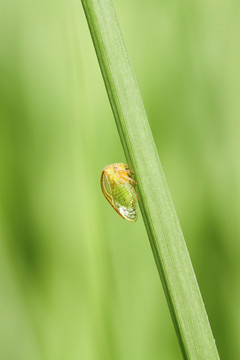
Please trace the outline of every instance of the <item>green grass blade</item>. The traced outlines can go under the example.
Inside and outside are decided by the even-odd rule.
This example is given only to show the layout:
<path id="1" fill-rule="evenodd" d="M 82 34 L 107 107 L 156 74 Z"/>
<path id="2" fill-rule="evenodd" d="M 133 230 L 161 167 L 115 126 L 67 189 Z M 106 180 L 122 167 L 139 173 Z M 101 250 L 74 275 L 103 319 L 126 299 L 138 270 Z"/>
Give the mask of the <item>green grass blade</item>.
<path id="1" fill-rule="evenodd" d="M 129 166 L 134 169 L 138 185 L 138 190 L 140 197 L 140 206 L 147 231 L 157 266 L 162 282 L 176 331 L 184 357 L 188 359 L 219 359 L 215 343 L 188 252 L 160 162 L 134 73 L 125 47 L 113 5 L 111 0 L 82 0 L 83 5 L 110 101 L 121 140 Z"/>

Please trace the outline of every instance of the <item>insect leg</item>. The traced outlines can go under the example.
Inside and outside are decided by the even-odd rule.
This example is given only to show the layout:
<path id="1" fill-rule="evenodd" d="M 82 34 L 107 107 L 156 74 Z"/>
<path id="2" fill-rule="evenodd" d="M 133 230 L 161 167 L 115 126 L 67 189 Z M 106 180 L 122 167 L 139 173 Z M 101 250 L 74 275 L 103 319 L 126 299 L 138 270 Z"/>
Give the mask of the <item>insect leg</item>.
<path id="1" fill-rule="evenodd" d="M 121 174 L 121 177 L 127 181 L 127 183 L 131 182 L 137 185 L 137 182 L 133 179 L 131 179 L 133 178 L 129 176 L 124 174 Z"/>

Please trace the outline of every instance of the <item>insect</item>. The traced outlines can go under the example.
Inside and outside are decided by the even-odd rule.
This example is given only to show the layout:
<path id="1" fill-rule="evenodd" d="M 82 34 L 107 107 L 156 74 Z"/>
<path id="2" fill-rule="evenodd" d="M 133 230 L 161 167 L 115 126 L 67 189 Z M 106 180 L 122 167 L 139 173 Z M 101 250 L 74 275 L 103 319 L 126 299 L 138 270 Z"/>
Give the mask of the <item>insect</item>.
<path id="1" fill-rule="evenodd" d="M 139 200 L 136 192 L 133 186 L 138 184 L 136 182 L 132 177 L 133 171 L 128 168 L 124 163 L 115 163 L 105 167 L 102 172 L 101 179 L 101 185 L 102 191 L 104 195 L 111 205 L 120 216 L 127 220 L 131 222 L 136 222 L 137 218 L 137 213 L 136 204 L 137 200 Z"/>

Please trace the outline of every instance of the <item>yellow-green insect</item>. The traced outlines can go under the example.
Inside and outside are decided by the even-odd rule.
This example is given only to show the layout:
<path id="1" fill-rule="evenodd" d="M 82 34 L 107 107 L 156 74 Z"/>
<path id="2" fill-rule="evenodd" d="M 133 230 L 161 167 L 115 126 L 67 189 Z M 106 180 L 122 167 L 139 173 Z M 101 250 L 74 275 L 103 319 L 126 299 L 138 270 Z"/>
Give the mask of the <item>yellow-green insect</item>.
<path id="1" fill-rule="evenodd" d="M 103 169 L 101 177 L 101 187 L 104 195 L 111 205 L 120 216 L 127 220 L 132 222 L 136 222 L 137 218 L 137 214 L 136 203 L 138 199 L 136 192 L 133 187 L 133 184 L 138 184 L 133 180 L 132 175 L 135 171 L 131 171 L 124 163 L 116 163 L 107 166 Z"/>

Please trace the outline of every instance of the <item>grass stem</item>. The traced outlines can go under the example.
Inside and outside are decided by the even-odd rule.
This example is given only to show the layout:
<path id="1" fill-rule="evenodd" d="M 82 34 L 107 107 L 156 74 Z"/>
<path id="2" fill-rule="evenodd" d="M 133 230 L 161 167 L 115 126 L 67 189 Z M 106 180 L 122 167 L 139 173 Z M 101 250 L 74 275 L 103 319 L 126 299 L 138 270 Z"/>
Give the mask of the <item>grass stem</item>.
<path id="1" fill-rule="evenodd" d="M 189 359 L 211 360 L 219 358 L 210 326 L 195 275 L 181 229 L 168 188 L 148 121 L 140 93 L 119 26 L 112 1 L 108 0 L 82 0 L 83 5 L 95 48 L 109 98 L 128 164 L 135 172 L 140 200 L 140 207 L 149 238 L 156 263 L 162 282 L 173 321 L 184 358 Z"/>

